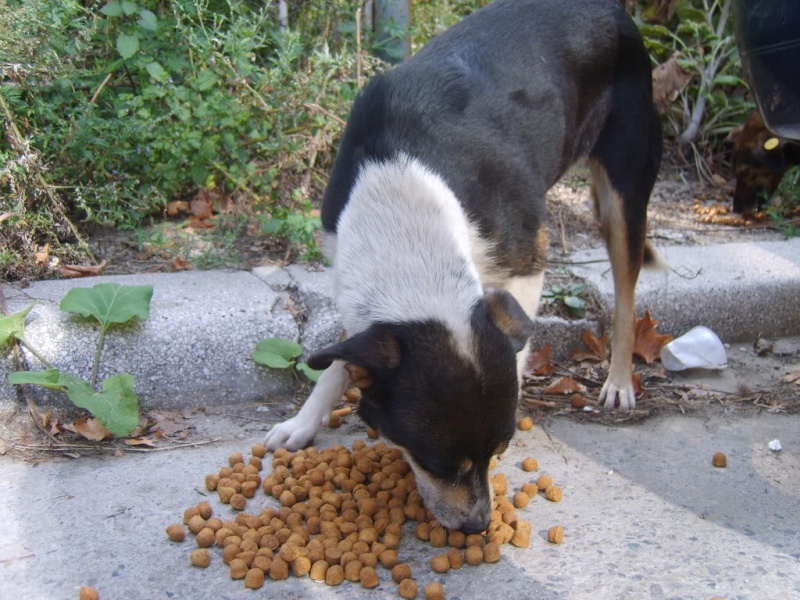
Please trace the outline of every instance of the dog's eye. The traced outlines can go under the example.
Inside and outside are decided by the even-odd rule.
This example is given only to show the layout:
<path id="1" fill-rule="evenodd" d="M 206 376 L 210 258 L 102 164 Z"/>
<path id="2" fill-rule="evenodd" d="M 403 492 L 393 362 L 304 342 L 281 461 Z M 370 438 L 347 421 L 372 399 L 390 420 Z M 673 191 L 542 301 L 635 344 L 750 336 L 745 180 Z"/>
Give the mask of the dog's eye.
<path id="1" fill-rule="evenodd" d="M 499 445 L 498 445 L 493 453 L 493 455 L 498 456 L 505 452 L 508 447 L 508 442 L 504 442 Z"/>

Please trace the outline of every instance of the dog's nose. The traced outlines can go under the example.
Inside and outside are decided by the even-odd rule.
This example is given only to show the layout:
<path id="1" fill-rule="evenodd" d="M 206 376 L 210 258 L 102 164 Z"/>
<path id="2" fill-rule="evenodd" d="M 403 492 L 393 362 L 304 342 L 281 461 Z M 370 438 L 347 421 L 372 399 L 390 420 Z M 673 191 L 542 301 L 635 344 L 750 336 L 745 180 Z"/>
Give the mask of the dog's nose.
<path id="1" fill-rule="evenodd" d="M 487 529 L 490 523 L 490 519 L 488 517 L 484 519 L 470 519 L 464 522 L 460 528 L 463 533 L 467 535 L 475 533 L 480 533 Z"/>

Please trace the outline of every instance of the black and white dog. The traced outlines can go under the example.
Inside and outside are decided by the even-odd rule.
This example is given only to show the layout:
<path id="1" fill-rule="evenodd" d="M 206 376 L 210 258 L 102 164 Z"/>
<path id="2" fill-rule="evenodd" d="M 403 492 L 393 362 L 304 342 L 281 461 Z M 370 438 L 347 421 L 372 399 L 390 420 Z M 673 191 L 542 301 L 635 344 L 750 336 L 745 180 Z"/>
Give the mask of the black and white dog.
<path id="1" fill-rule="evenodd" d="M 321 209 L 328 253 L 334 264 L 337 303 L 349 338 L 310 357 L 310 366 L 326 369 L 300 413 L 267 433 L 266 446 L 296 449 L 309 444 L 348 384 L 361 387 L 360 417 L 404 451 L 425 502 L 445 527 L 481 532 L 489 523 L 492 497 L 488 474 L 489 459 L 504 450 L 513 435 L 521 372 L 542 287 L 548 237 L 543 227 L 545 193 L 574 161 L 586 158 L 592 173 L 596 211 L 611 260 L 616 294 L 611 367 L 599 400 L 607 407 L 631 408 L 636 404 L 631 379 L 635 314 L 634 289 L 642 263 L 654 258 L 645 240 L 646 209 L 659 166 L 661 150 L 660 124 L 652 103 L 650 61 L 635 25 L 615 0 L 497 0 L 438 36 L 409 61 L 373 79 L 354 102 Z"/>

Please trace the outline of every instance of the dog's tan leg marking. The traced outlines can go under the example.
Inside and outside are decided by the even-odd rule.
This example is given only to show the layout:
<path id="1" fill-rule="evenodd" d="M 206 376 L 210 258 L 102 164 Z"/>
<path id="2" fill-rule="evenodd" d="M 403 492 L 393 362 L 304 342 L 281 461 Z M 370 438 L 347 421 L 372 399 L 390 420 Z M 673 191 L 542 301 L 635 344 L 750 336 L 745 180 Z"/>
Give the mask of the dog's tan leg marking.
<path id="1" fill-rule="evenodd" d="M 642 256 L 630 256 L 628 241 L 628 235 L 622 200 L 611 184 L 604 168 L 594 160 L 590 164 L 594 186 L 595 204 L 602 234 L 605 240 L 612 268 L 615 294 L 615 303 L 613 317 L 613 334 L 611 363 L 608 376 L 600 392 L 599 401 L 602 406 L 613 409 L 617 404 L 621 410 L 633 409 L 636 404 L 632 381 L 632 358 L 634 342 L 636 314 L 635 307 L 635 287 L 642 261 Z"/>

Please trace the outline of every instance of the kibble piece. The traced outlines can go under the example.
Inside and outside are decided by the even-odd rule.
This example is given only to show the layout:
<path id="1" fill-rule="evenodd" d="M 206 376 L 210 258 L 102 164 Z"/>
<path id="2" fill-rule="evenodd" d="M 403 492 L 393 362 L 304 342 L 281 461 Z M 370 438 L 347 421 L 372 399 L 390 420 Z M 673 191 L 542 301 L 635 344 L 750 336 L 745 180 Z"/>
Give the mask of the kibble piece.
<path id="1" fill-rule="evenodd" d="M 284 580 L 288 578 L 289 570 L 289 566 L 287 562 L 279 556 L 273 558 L 269 571 L 269 575 L 272 580 Z"/>
<path id="2" fill-rule="evenodd" d="M 383 567 L 387 569 L 391 569 L 399 563 L 399 558 L 396 550 L 392 549 L 385 549 L 378 555 L 378 559 L 380 563 Z"/>
<path id="3" fill-rule="evenodd" d="M 229 504 L 231 499 L 236 493 L 236 489 L 232 487 L 226 486 L 221 487 L 217 487 L 217 491 L 220 501 L 225 504 Z"/>
<path id="4" fill-rule="evenodd" d="M 521 465 L 523 470 L 527 472 L 531 472 L 537 470 L 539 466 L 538 462 L 535 458 L 529 457 L 523 460 Z"/>
<path id="5" fill-rule="evenodd" d="M 441 583 L 437 582 L 431 582 L 433 583 L 426 584 L 424 588 L 424 594 L 426 600 L 444 600 L 445 596 L 443 587 Z"/>
<path id="6" fill-rule="evenodd" d="M 523 508 L 529 504 L 530 500 L 530 496 L 524 492 L 517 492 L 513 497 L 513 504 L 515 508 Z"/>
<path id="7" fill-rule="evenodd" d="M 484 537 L 480 534 L 471 534 L 466 537 L 465 541 L 466 547 L 476 546 L 482 548 L 486 541 Z"/>
<path id="8" fill-rule="evenodd" d="M 439 573 L 446 573 L 450 568 L 449 558 L 447 554 L 441 554 L 437 555 L 430 559 L 430 565 L 433 571 Z"/>
<path id="9" fill-rule="evenodd" d="M 303 577 L 309 574 L 312 564 L 309 558 L 305 556 L 298 556 L 292 563 L 292 570 L 295 577 Z"/>
<path id="10" fill-rule="evenodd" d="M 215 474 L 210 474 L 205 477 L 205 483 L 207 490 L 211 491 L 215 491 L 220 480 L 219 475 Z"/>
<path id="11" fill-rule="evenodd" d="M 245 578 L 245 586 L 250 589 L 258 589 L 262 587 L 264 583 L 265 579 L 265 575 L 263 570 L 259 568 L 252 568 L 247 571 Z"/>
<path id="12" fill-rule="evenodd" d="M 242 510 L 246 507 L 247 501 L 245 497 L 241 493 L 237 493 L 230 497 L 230 503 L 229 501 L 230 506 L 236 510 Z"/>
<path id="13" fill-rule="evenodd" d="M 500 546 L 495 543 L 487 543 L 483 549 L 483 560 L 488 563 L 493 563 L 497 562 L 500 558 Z"/>
<path id="14" fill-rule="evenodd" d="M 367 429 L 367 436 L 371 439 L 378 439 L 379 435 L 379 432 L 373 428 L 369 427 Z"/>
<path id="15" fill-rule="evenodd" d="M 429 523 L 423 521 L 418 524 L 415 530 L 415 534 L 418 539 L 424 541 L 428 541 L 430 536 L 431 530 Z"/>
<path id="16" fill-rule="evenodd" d="M 412 578 L 412 573 L 411 569 L 409 565 L 404 563 L 400 563 L 391 569 L 391 575 L 393 579 L 396 583 L 400 583 L 403 580 Z"/>
<path id="17" fill-rule="evenodd" d="M 214 531 L 210 527 L 205 527 L 198 533 L 195 540 L 198 547 L 203 548 L 209 548 L 214 544 L 216 540 Z"/>
<path id="18" fill-rule="evenodd" d="M 456 530 L 449 533 L 447 543 L 454 548 L 463 548 L 465 544 L 466 535 L 460 531 Z"/>
<path id="19" fill-rule="evenodd" d="M 185 539 L 185 532 L 183 528 L 180 524 L 171 524 L 166 528 L 166 532 L 168 536 L 171 541 L 180 542 Z"/>
<path id="20" fill-rule="evenodd" d="M 545 489 L 545 495 L 546 499 L 555 502 L 561 502 L 563 495 L 563 491 L 559 486 L 555 485 L 551 485 Z"/>
<path id="21" fill-rule="evenodd" d="M 417 597 L 418 593 L 418 587 L 416 582 L 412 579 L 403 579 L 398 585 L 398 594 L 406 600 L 413 600 Z"/>
<path id="22" fill-rule="evenodd" d="M 310 578 L 315 581 L 324 581 L 326 573 L 330 565 L 324 560 L 316 560 L 312 565 L 309 574 Z"/>
<path id="23" fill-rule="evenodd" d="M 232 579 L 242 579 L 245 577 L 248 570 L 248 566 L 245 560 L 237 557 L 230 561 L 229 567 L 230 571 L 230 575 Z"/>
<path id="24" fill-rule="evenodd" d="M 465 552 L 465 561 L 468 565 L 472 566 L 476 566 L 480 564 L 483 560 L 483 549 L 478 546 L 468 546 Z"/>
<path id="25" fill-rule="evenodd" d="M 206 520 L 210 519 L 212 515 L 212 507 L 210 503 L 206 501 L 201 501 L 197 506 L 198 512 L 201 517 Z"/>
<path id="26" fill-rule="evenodd" d="M 233 452 L 229 457 L 228 461 L 230 466 L 233 467 L 238 463 L 244 463 L 244 455 L 240 452 Z"/>
<path id="27" fill-rule="evenodd" d="M 353 582 L 358 582 L 360 579 L 360 572 L 364 566 L 362 562 L 357 559 L 349 560 L 344 567 L 344 575 L 347 580 Z"/>
<path id="28" fill-rule="evenodd" d="M 251 450 L 251 454 L 256 457 L 260 458 L 264 458 L 267 453 L 267 449 L 264 445 L 259 443 L 252 446 Z"/>
<path id="29" fill-rule="evenodd" d="M 498 473 L 491 478 L 493 489 L 495 496 L 504 496 L 507 492 L 507 481 L 506 476 L 502 473 Z"/>
<path id="30" fill-rule="evenodd" d="M 199 516 L 199 511 L 196 506 L 188 508 L 184 511 L 183 516 L 183 524 L 188 525 L 191 519 L 195 516 Z"/>
<path id="31" fill-rule="evenodd" d="M 190 532 L 196 535 L 201 530 L 206 527 L 206 520 L 202 518 L 199 513 L 191 518 L 187 526 Z"/>
<path id="32" fill-rule="evenodd" d="M 570 399 L 570 403 L 573 408 L 580 409 L 584 408 L 585 404 L 585 398 L 580 394 L 577 393 L 572 395 Z"/>
<path id="33" fill-rule="evenodd" d="M 548 539 L 550 543 L 556 544 L 560 544 L 563 542 L 564 534 L 563 527 L 559 525 L 551 527 L 548 531 Z"/>
<path id="34" fill-rule="evenodd" d="M 530 532 L 529 528 L 518 527 L 514 532 L 510 539 L 510 543 L 516 547 L 521 548 L 527 548 L 530 543 Z"/>
<path id="35" fill-rule="evenodd" d="M 538 493 L 539 489 L 537 484 L 533 482 L 529 482 L 522 485 L 521 491 L 527 494 L 531 499 Z"/>
<path id="36" fill-rule="evenodd" d="M 462 567 L 464 561 L 463 552 L 458 548 L 449 548 L 446 554 L 448 559 L 449 565 L 451 569 L 458 569 Z"/>
<path id="37" fill-rule="evenodd" d="M 336 586 L 341 584 L 344 580 L 344 570 L 341 565 L 336 564 L 330 566 L 326 572 L 325 579 L 325 583 L 330 586 Z"/>
<path id="38" fill-rule="evenodd" d="M 524 417 L 518 421 L 518 429 L 524 431 L 530 430 L 533 426 L 533 420 L 529 417 Z"/>
<path id="39" fill-rule="evenodd" d="M 721 452 L 718 452 L 713 455 L 712 460 L 713 467 L 724 468 L 727 466 L 727 458 L 725 454 Z"/>
<path id="40" fill-rule="evenodd" d="M 544 491 L 553 484 L 553 480 L 551 476 L 547 475 L 541 475 L 537 480 L 537 486 L 539 491 Z"/>
<path id="41" fill-rule="evenodd" d="M 98 591 L 94 588 L 90 586 L 81 586 L 79 590 L 79 600 L 99 600 L 99 595 Z"/>
<path id="42" fill-rule="evenodd" d="M 441 548 L 446 546 L 448 537 L 447 533 L 445 529 L 439 526 L 438 526 L 431 529 L 429 536 L 429 540 L 430 545 L 436 548 Z"/>
<path id="43" fill-rule="evenodd" d="M 369 566 L 362 567 L 360 574 L 360 580 L 361 586 L 367 589 L 371 589 L 376 587 L 380 584 L 379 578 L 374 568 Z"/>

